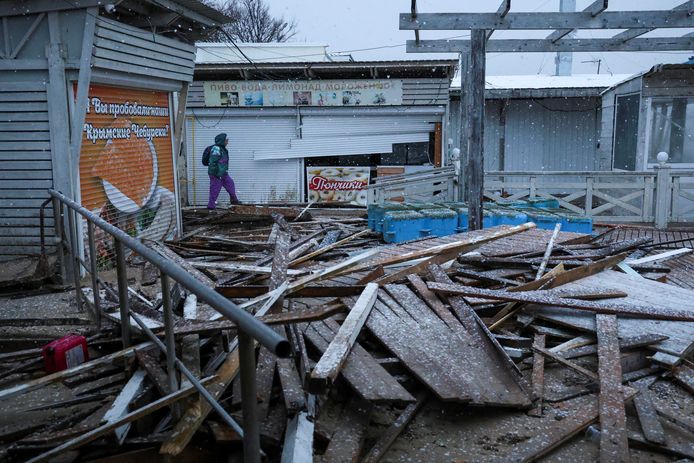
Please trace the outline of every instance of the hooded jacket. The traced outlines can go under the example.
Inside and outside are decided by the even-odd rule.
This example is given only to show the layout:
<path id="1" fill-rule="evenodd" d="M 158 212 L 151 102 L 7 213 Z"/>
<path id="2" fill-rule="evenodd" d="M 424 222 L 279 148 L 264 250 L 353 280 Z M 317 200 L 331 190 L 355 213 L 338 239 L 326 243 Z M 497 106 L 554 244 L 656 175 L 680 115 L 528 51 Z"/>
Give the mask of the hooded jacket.
<path id="1" fill-rule="evenodd" d="M 229 156 L 227 148 L 225 146 L 225 142 L 228 136 L 224 133 L 220 133 L 215 138 L 215 143 L 210 152 L 210 159 L 208 167 L 208 174 L 218 177 L 223 177 L 228 171 Z"/>

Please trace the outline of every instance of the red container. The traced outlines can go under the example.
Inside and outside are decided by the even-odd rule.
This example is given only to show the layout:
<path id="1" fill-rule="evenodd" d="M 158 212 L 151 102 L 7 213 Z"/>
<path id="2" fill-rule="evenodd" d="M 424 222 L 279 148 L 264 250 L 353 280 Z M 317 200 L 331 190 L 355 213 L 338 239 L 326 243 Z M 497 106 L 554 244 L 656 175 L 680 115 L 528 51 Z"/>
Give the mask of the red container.
<path id="1" fill-rule="evenodd" d="M 69 335 L 52 342 L 43 347 L 42 352 L 44 363 L 44 368 L 48 373 L 52 373 L 74 367 L 87 361 L 88 357 L 87 342 L 85 336 L 75 335 Z"/>

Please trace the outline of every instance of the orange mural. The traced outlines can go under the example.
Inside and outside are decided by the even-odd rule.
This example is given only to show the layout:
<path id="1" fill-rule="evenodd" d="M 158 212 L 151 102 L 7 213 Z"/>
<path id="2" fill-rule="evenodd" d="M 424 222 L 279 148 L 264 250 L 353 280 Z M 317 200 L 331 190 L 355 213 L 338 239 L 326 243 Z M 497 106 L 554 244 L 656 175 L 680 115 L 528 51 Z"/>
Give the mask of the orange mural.
<path id="1" fill-rule="evenodd" d="M 80 166 L 81 202 L 85 207 L 135 237 L 159 240 L 172 238 L 176 231 L 176 200 L 171 138 L 172 132 L 168 93 L 97 85 L 92 85 L 89 90 L 88 107 L 84 122 Z M 100 257 L 112 256 L 112 243 L 101 236 L 97 243 Z"/>

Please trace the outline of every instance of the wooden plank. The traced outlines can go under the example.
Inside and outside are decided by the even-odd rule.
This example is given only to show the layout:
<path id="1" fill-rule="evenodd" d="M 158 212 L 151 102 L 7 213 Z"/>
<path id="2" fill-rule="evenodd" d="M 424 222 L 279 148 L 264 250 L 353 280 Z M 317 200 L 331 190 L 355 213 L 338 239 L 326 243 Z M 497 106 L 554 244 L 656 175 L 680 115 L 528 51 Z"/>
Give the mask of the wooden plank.
<path id="1" fill-rule="evenodd" d="M 138 364 L 144 369 L 162 396 L 168 395 L 172 392 L 168 381 L 168 375 L 160 365 L 155 356 L 147 352 L 137 351 Z"/>
<path id="2" fill-rule="evenodd" d="M 535 224 L 531 223 L 527 223 L 522 225 L 511 227 L 504 227 L 463 239 L 409 252 L 392 254 L 373 262 L 369 262 L 356 270 L 371 270 L 376 265 L 388 266 L 423 258 L 456 252 L 460 253 L 472 250 L 486 243 L 520 233 L 535 228 Z"/>
<path id="3" fill-rule="evenodd" d="M 331 437 L 330 442 L 322 458 L 323 463 L 341 462 L 346 463 L 356 463 L 362 451 L 367 428 L 373 407 L 367 400 L 351 398 L 343 410 L 341 418 L 337 424 L 337 428 Z"/>
<path id="4" fill-rule="evenodd" d="M 582 375 L 592 380 L 597 382 L 599 380 L 598 376 L 594 373 L 574 363 L 569 361 L 558 355 L 544 348 L 538 347 L 534 345 L 532 349 L 533 351 L 559 363 L 564 366 L 569 368 Z"/>
<path id="5" fill-rule="evenodd" d="M 536 352 L 533 358 L 532 383 L 533 397 L 535 401 L 533 408 L 528 413 L 528 415 L 542 417 L 542 408 L 544 389 L 544 357 Z M 534 339 L 533 346 L 539 348 L 545 348 L 545 335 L 541 334 L 536 334 Z"/>
<path id="6" fill-rule="evenodd" d="M 192 262 L 191 265 L 196 268 L 203 268 L 233 272 L 246 273 L 269 274 L 271 273 L 272 269 L 271 267 L 266 267 L 234 263 L 214 262 Z M 288 270 L 288 274 L 293 276 L 306 274 L 306 271 L 302 270 Z"/>
<path id="7" fill-rule="evenodd" d="M 660 444 L 666 444 L 666 436 L 656 410 L 651 399 L 649 390 L 647 386 L 636 386 L 639 392 L 634 398 L 634 405 L 636 409 L 638 418 L 644 435 L 648 441 Z"/>
<path id="8" fill-rule="evenodd" d="M 110 364 L 115 360 L 122 358 L 127 358 L 133 356 L 136 350 L 152 349 L 154 346 L 151 342 L 147 342 L 121 350 L 111 354 L 89 361 L 75 367 L 64 370 L 0 390 L 0 399 L 5 400 L 11 397 L 31 391 L 83 372 L 89 371 L 97 367 Z"/>
<path id="9" fill-rule="evenodd" d="M 627 304 L 603 303 L 551 296 L 539 291 L 513 292 L 477 288 L 454 284 L 446 284 L 431 282 L 427 284 L 431 291 L 447 294 L 470 296 L 487 299 L 514 302 L 520 302 L 550 306 L 573 308 L 596 313 L 609 314 L 616 314 L 641 318 L 680 321 L 694 321 L 694 312 L 672 309 L 664 307 L 642 306 Z"/>
<path id="10" fill-rule="evenodd" d="M 413 396 L 408 393 L 360 344 L 356 343 L 349 354 L 340 373 L 349 385 L 363 398 L 372 402 L 410 402 L 415 400 Z M 324 321 L 311 323 L 304 331 L 306 338 L 322 353 L 327 347 L 339 328 L 339 324 L 329 319 Z"/>
<path id="11" fill-rule="evenodd" d="M 680 256 L 690 253 L 694 250 L 687 247 L 668 251 L 654 255 L 643 257 L 638 259 L 628 260 L 625 263 L 629 265 L 633 265 L 650 263 L 657 262 L 664 260 L 669 259 Z"/>
<path id="12" fill-rule="evenodd" d="M 376 463 L 382 459 L 388 449 L 407 426 L 422 407 L 428 398 L 428 394 L 422 393 L 417 396 L 417 401 L 407 406 L 390 427 L 381 435 L 379 439 L 369 451 L 365 457 L 361 461 L 361 463 Z"/>
<path id="13" fill-rule="evenodd" d="M 307 286 L 284 296 L 287 297 L 301 298 L 340 297 L 358 296 L 364 289 L 365 285 L 332 285 L 330 286 Z M 259 286 L 245 285 L 243 286 L 217 286 L 216 291 L 229 298 L 253 298 L 267 294 L 270 289 L 266 286 Z"/>
<path id="14" fill-rule="evenodd" d="M 160 454 L 175 456 L 179 454 L 183 451 L 199 428 L 205 420 L 212 409 L 211 405 L 203 398 L 199 397 L 193 404 L 186 409 L 174 428 L 170 436 L 162 445 L 160 449 Z M 238 352 L 235 348 L 227 357 L 216 373 L 214 382 L 207 389 L 210 394 L 217 400 L 227 388 L 237 373 L 239 368 L 239 359 Z"/>
<path id="15" fill-rule="evenodd" d="M 616 315 L 597 314 L 596 319 L 598 346 L 598 356 L 600 391 L 599 396 L 599 410 L 601 434 L 600 439 L 600 461 L 626 462 L 630 461 L 627 432 L 626 431 L 626 417 L 622 392 L 622 374 L 618 341 L 618 332 L 617 319 Z"/>
<path id="16" fill-rule="evenodd" d="M 558 235 L 561 228 L 561 223 L 557 223 L 554 229 L 546 248 L 543 258 L 536 274 L 535 280 L 538 280 L 543 274 L 553 250 L 554 243 Z"/>
<path id="17" fill-rule="evenodd" d="M 673 377 L 677 383 L 678 383 L 686 389 L 692 394 L 694 394 L 694 368 L 686 364 L 681 364 L 673 370 Z"/>
<path id="18" fill-rule="evenodd" d="M 313 445 L 314 423 L 308 419 L 308 414 L 302 411 L 289 421 L 287 428 L 281 459 L 281 463 L 309 463 L 313 462 Z"/>
<path id="19" fill-rule="evenodd" d="M 272 392 L 272 388 L 275 376 L 276 356 L 266 349 L 261 348 L 256 367 L 256 392 L 258 399 L 257 414 L 258 412 L 258 420 L 262 422 L 267 419 Z M 234 392 L 235 399 L 241 395 Z"/>
<path id="20" fill-rule="evenodd" d="M 311 373 L 308 385 L 309 392 L 320 394 L 324 392 L 335 380 L 359 334 L 376 300 L 379 286 L 374 283 L 369 283 L 349 312 L 338 332 L 330 343 Z"/>
<path id="21" fill-rule="evenodd" d="M 280 381 L 282 387 L 285 404 L 288 414 L 292 415 L 306 407 L 306 402 L 300 379 L 293 359 L 289 358 L 283 358 L 281 359 L 276 359 L 276 363 Z"/>
<path id="22" fill-rule="evenodd" d="M 55 457 L 63 454 L 68 451 L 79 447 L 95 440 L 113 431 L 123 425 L 137 420 L 192 394 L 196 391 L 194 388 L 185 388 L 159 399 L 143 407 L 133 411 L 110 423 L 105 424 L 84 433 L 79 436 L 27 461 L 27 463 L 36 463 L 48 461 Z M 213 378 L 208 378 L 203 380 L 203 384 L 209 383 Z"/>
<path id="23" fill-rule="evenodd" d="M 105 414 L 103 419 L 107 424 L 115 422 L 121 419 L 127 414 L 129 405 L 137 395 L 141 393 L 144 387 L 144 381 L 147 375 L 144 369 L 138 369 L 131 377 L 116 398 L 109 409 Z M 126 423 L 114 430 L 118 444 L 122 445 L 130 428 L 130 423 Z"/>
<path id="24" fill-rule="evenodd" d="M 366 235 L 372 232 L 367 228 L 366 230 L 360 231 L 332 244 L 327 245 L 322 247 L 317 250 L 303 256 L 295 259 L 290 262 L 289 266 L 293 267 L 301 263 L 305 262 L 321 255 L 327 252 L 337 248 L 349 242 Z"/>
<path id="25" fill-rule="evenodd" d="M 598 419 L 598 410 L 597 401 L 593 399 L 579 407 L 574 407 L 575 412 L 566 417 L 560 421 L 555 421 L 548 425 L 544 426 L 542 430 L 532 438 L 513 446 L 513 450 L 511 454 L 505 456 L 503 461 L 524 462 L 530 462 L 535 461 L 546 455 L 556 448 L 569 440 Z"/>

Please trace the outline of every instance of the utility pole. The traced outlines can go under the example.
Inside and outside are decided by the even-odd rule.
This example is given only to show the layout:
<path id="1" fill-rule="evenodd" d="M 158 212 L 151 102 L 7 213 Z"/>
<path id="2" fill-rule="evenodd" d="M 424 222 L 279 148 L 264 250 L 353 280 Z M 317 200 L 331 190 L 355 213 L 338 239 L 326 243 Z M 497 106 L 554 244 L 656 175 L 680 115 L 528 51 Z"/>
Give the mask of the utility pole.
<path id="1" fill-rule="evenodd" d="M 555 71 L 555 75 L 560 76 L 567 76 L 572 74 L 572 59 L 573 57 L 572 52 L 557 52 L 555 59 L 555 63 L 556 67 Z M 575 12 L 576 8 L 576 0 L 560 0 L 560 12 Z M 572 32 L 567 35 L 567 38 L 573 38 L 575 34 Z"/>

